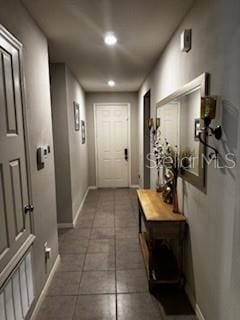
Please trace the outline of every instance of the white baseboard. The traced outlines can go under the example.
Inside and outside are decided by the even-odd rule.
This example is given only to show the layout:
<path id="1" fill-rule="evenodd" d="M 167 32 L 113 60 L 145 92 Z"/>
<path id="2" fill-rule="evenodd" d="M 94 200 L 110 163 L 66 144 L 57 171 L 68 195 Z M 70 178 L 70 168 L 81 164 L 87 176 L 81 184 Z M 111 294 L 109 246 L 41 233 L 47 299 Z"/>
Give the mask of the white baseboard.
<path id="1" fill-rule="evenodd" d="M 77 220 L 79 216 L 84 203 L 88 194 L 90 187 L 88 187 L 87 191 L 86 191 L 84 196 L 81 202 L 80 206 L 74 219 L 72 223 L 58 223 L 58 229 L 69 228 L 74 228 L 76 225 Z"/>
<path id="2" fill-rule="evenodd" d="M 50 273 L 42 291 L 35 306 L 31 316 L 30 319 L 31 320 L 35 320 L 38 312 L 45 297 L 48 289 L 50 285 L 56 270 L 60 262 L 60 255 L 58 255 Z"/>
<path id="3" fill-rule="evenodd" d="M 73 223 L 73 227 L 75 227 L 79 216 L 85 201 L 89 191 L 89 187 L 88 187 L 81 202 L 80 206 L 74 219 Z"/>
<path id="4" fill-rule="evenodd" d="M 196 304 L 195 309 L 196 315 L 199 320 L 205 320 L 204 316 L 203 315 L 198 304 Z"/>
<path id="5" fill-rule="evenodd" d="M 134 188 L 139 189 L 141 187 L 138 185 L 130 185 L 130 188 Z"/>
<path id="6" fill-rule="evenodd" d="M 57 228 L 58 226 L 58 229 L 73 228 L 73 223 L 58 223 Z"/>
<path id="7" fill-rule="evenodd" d="M 94 190 L 98 189 L 97 186 L 90 186 L 89 185 L 88 190 Z"/>
<path id="8" fill-rule="evenodd" d="M 187 284 L 186 283 L 185 290 L 185 291 L 194 310 L 198 319 L 199 320 L 205 320 L 205 319 L 198 304 L 197 305 L 196 300 L 193 294 L 192 295 L 192 290 L 191 290 L 189 285 Z"/>

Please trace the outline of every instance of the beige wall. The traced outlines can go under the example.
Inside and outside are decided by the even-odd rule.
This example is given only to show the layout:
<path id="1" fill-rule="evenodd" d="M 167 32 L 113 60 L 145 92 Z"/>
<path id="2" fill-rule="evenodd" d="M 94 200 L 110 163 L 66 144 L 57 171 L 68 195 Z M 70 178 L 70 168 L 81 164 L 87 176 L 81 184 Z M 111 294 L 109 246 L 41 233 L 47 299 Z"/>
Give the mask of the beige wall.
<path id="1" fill-rule="evenodd" d="M 35 207 L 34 214 L 34 231 L 36 238 L 33 248 L 33 258 L 34 272 L 35 292 L 37 298 L 43 287 L 58 253 L 56 212 L 55 189 L 54 160 L 52 134 L 52 125 L 50 96 L 49 77 L 48 54 L 47 40 L 41 31 L 18 0 L 0 0 L 0 18 L 1 24 L 17 37 L 23 44 L 24 63 L 25 69 L 27 116 L 29 131 L 30 159 L 33 201 Z M 36 157 L 37 146 L 47 144 L 51 146 L 51 153 L 50 153 L 44 169 L 39 171 L 37 170 Z M 52 250 L 52 256 L 47 266 L 45 266 L 44 243 L 47 241 Z"/>
<path id="2" fill-rule="evenodd" d="M 80 106 L 80 120 L 86 121 L 85 100 L 85 95 L 80 85 L 66 65 L 61 62 L 56 64 L 51 64 L 51 84 L 52 106 L 54 137 L 55 159 L 56 185 L 57 195 L 58 223 L 63 224 L 68 223 L 72 224 L 76 217 L 88 187 L 88 161 L 87 138 L 85 144 L 82 144 L 81 135 L 81 131 L 75 131 L 74 122 L 74 112 L 73 101 L 77 102 Z"/>
<path id="3" fill-rule="evenodd" d="M 71 72 L 67 67 L 66 69 L 66 77 L 67 99 L 68 120 L 69 138 L 70 164 L 71 180 L 72 202 L 73 219 L 76 217 L 85 194 L 88 188 L 88 146 L 87 131 L 86 134 L 86 143 L 82 145 L 81 127 L 79 131 L 75 131 L 74 127 L 74 123 L 73 100 L 80 104 L 80 122 L 81 120 L 85 121 L 85 127 L 87 127 L 86 117 L 85 94 L 83 90 L 80 85 Z"/>
<path id="4" fill-rule="evenodd" d="M 51 90 L 51 94 L 52 110 L 54 151 L 56 186 L 57 211 L 58 223 L 72 223 L 73 219 L 72 214 L 72 200 L 71 185 L 70 162 L 69 146 L 68 119 L 67 99 L 66 88 L 66 68 L 65 64 L 59 64 L 50 64 Z"/>
<path id="5" fill-rule="evenodd" d="M 223 114 L 224 136 L 221 142 L 215 142 L 223 156 L 228 150 L 239 155 L 240 143 L 239 130 L 240 120 L 239 116 L 240 100 L 240 92 L 239 88 L 240 78 L 240 22 L 239 18 L 240 2 L 236 0 L 204 0 L 197 1 L 169 43 L 156 66 L 142 86 L 139 95 L 139 142 L 141 182 L 143 173 L 143 135 L 142 131 L 143 111 L 143 96 L 151 87 L 152 99 L 152 115 L 155 116 L 156 111 L 155 104 L 160 100 L 204 72 L 209 72 L 211 76 L 211 94 L 221 96 L 223 100 Z M 190 184 L 185 183 L 184 204 L 184 210 L 188 220 L 190 235 L 190 240 L 188 244 L 186 273 L 188 284 L 206 320 L 234 320 L 239 318 L 240 310 L 240 217 L 239 192 L 240 183 L 239 170 L 225 170 L 215 169 L 211 165 L 207 171 L 207 194 L 202 193 Z M 192 49 L 188 54 L 180 52 L 180 33 L 187 28 L 192 28 Z M 154 173 L 152 169 L 152 185 L 154 188 Z"/>
<path id="6" fill-rule="evenodd" d="M 93 107 L 95 103 L 131 103 L 131 185 L 138 185 L 138 171 L 139 167 L 138 160 L 138 102 L 138 98 L 137 93 L 133 92 L 125 93 L 121 93 L 118 92 L 114 93 L 87 93 L 86 96 L 87 111 L 88 125 L 88 132 L 89 152 L 88 156 L 89 162 L 89 186 L 96 186 L 96 182 L 95 149 L 95 144 L 94 121 L 94 107 Z"/>

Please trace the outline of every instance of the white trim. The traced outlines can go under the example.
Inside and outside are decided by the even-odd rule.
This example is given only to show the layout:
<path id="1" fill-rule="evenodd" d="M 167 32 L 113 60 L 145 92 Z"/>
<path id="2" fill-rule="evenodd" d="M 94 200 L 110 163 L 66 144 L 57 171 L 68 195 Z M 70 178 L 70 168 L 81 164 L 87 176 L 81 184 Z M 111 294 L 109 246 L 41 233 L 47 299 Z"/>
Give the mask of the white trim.
<path id="1" fill-rule="evenodd" d="M 141 187 L 138 185 L 130 185 L 130 188 L 134 188 L 139 189 Z"/>
<path id="2" fill-rule="evenodd" d="M 96 190 L 97 188 L 97 186 L 89 186 L 88 189 L 91 190 Z"/>
<path id="3" fill-rule="evenodd" d="M 196 304 L 195 309 L 196 315 L 199 320 L 205 320 L 204 316 L 203 315 L 198 304 Z"/>
<path id="4" fill-rule="evenodd" d="M 94 103 L 93 105 L 94 117 L 94 140 L 95 156 L 95 171 L 96 187 L 98 187 L 99 186 L 98 181 L 98 161 L 97 144 L 97 138 L 96 121 L 96 112 L 97 104 Z"/>
<path id="5" fill-rule="evenodd" d="M 90 187 L 88 187 L 81 202 L 80 206 L 74 219 L 72 223 L 58 223 L 58 229 L 70 228 L 74 228 L 76 226 L 77 220 L 80 214 L 81 210 L 83 206 L 87 196 L 90 189 Z"/>
<path id="6" fill-rule="evenodd" d="M 205 320 L 205 319 L 201 310 L 199 306 L 196 302 L 196 300 L 193 294 L 192 295 L 192 290 L 191 290 L 189 285 L 187 283 L 185 286 L 185 291 L 194 310 L 198 319 L 199 320 Z"/>
<path id="7" fill-rule="evenodd" d="M 80 213 L 85 201 L 89 191 L 89 188 L 87 188 L 87 189 L 82 200 L 79 208 L 75 217 L 73 221 L 73 227 L 75 227 L 77 222 L 77 220 L 79 217 Z"/>
<path id="8" fill-rule="evenodd" d="M 131 104 L 129 103 L 127 103 L 128 113 L 128 145 L 128 164 L 129 162 L 128 171 L 129 171 L 128 173 L 129 177 L 128 182 L 128 187 L 130 187 L 132 182 L 132 178 L 131 173 L 132 164 L 131 147 Z"/>
<path id="9" fill-rule="evenodd" d="M 28 237 L 16 253 L 8 263 L 5 267 L 0 274 L 0 287 L 4 286 L 3 285 L 10 276 L 18 264 L 22 259 L 25 254 L 33 244 L 36 238 L 35 235 L 31 234 Z"/>
<path id="10" fill-rule="evenodd" d="M 101 107 L 108 106 L 115 106 L 113 105 L 120 106 L 118 105 L 127 106 L 128 110 L 128 164 L 129 162 L 128 169 L 128 187 L 132 186 L 131 185 L 131 164 L 132 160 L 131 153 L 131 104 L 129 103 L 119 103 L 116 102 L 112 103 L 95 103 L 93 104 L 94 112 L 94 128 L 95 148 L 95 157 L 96 177 L 96 188 L 100 187 L 99 186 L 98 177 L 98 154 L 97 150 L 98 150 L 97 146 L 96 117 L 96 110 L 98 106 L 103 106 Z"/>
<path id="11" fill-rule="evenodd" d="M 35 320 L 39 310 L 40 310 L 41 305 L 46 295 L 48 289 L 50 285 L 57 268 L 60 262 L 60 255 L 58 255 L 54 264 L 50 272 L 47 280 L 42 291 L 41 292 L 40 296 L 39 296 L 30 318 L 30 320 Z"/>
<path id="12" fill-rule="evenodd" d="M 57 229 L 71 228 L 73 228 L 73 223 L 58 223 L 57 227 L 59 228 Z"/>

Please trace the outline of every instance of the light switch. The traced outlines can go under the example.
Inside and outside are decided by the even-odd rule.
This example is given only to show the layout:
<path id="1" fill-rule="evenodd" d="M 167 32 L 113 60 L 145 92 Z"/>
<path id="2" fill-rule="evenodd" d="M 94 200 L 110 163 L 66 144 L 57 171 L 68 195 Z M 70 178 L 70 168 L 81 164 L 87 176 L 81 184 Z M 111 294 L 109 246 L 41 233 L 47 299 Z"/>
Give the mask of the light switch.
<path id="1" fill-rule="evenodd" d="M 46 159 L 47 161 L 49 150 L 48 152 L 48 147 L 46 144 L 45 146 L 41 146 L 37 148 L 37 164 L 38 170 L 43 169 L 45 165 Z"/>

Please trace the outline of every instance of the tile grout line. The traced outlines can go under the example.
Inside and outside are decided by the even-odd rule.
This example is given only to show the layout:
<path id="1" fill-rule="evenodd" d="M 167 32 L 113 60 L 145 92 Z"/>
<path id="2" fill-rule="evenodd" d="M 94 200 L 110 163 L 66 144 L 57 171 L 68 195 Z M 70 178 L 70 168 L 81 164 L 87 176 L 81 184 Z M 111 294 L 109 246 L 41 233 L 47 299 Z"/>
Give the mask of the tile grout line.
<path id="1" fill-rule="evenodd" d="M 107 296 L 111 295 L 115 295 L 114 291 L 113 293 L 89 293 L 73 294 L 59 294 L 49 295 L 46 297 L 72 297 L 89 296 L 96 296 L 103 295 Z M 129 292 L 125 291 L 127 292 L 119 292 L 118 294 L 124 295 L 137 294 L 145 294 L 149 291 L 133 291 Z"/>
<path id="2" fill-rule="evenodd" d="M 85 264 L 89 246 L 90 238 L 93 227 L 93 223 L 92 222 L 92 227 L 90 228 L 91 230 L 88 238 L 88 242 L 87 249 L 85 253 L 84 258 L 82 270 L 79 283 L 78 290 L 78 294 L 75 296 L 77 297 L 74 305 L 73 311 L 72 320 L 74 320 L 74 317 L 78 301 L 80 296 L 81 296 L 80 293 L 80 287 L 83 276 Z M 96 216 L 96 212 L 99 199 L 98 199 L 96 203 L 95 212 L 93 222 Z"/>
<path id="3" fill-rule="evenodd" d="M 115 233 L 114 237 L 115 253 L 115 278 L 116 302 L 116 320 L 118 320 L 118 299 L 117 282 L 117 248 L 116 244 L 117 240 L 116 233 L 116 214 L 116 190 L 114 193 L 114 235 Z M 130 199 L 131 205 L 132 213 L 133 215 L 133 210 L 132 199 Z M 129 294 L 129 292 L 127 292 L 123 294 Z M 130 196 L 131 195 L 128 195 L 128 199 Z"/>
<path id="4" fill-rule="evenodd" d="M 115 279 L 115 289 L 112 293 L 108 292 L 104 293 L 80 293 L 81 282 L 82 282 L 84 272 L 99 271 L 105 271 L 103 270 L 88 270 L 84 271 L 86 260 L 87 255 L 89 252 L 90 241 L 93 240 L 97 242 L 104 239 L 99 238 L 91 239 L 92 232 L 94 228 L 94 222 L 97 215 L 99 204 L 101 207 L 100 199 L 103 198 L 104 200 L 104 196 L 98 196 L 95 201 L 91 204 L 91 197 L 90 201 L 91 206 L 93 204 L 93 221 L 91 224 L 91 228 L 89 225 L 90 232 L 86 238 L 87 240 L 87 245 L 86 250 L 83 254 L 82 252 L 83 258 L 81 273 L 79 279 L 78 290 L 76 294 L 64 294 L 50 295 L 49 297 L 65 296 L 66 297 L 73 296 L 74 300 L 71 319 L 75 319 L 78 303 L 82 296 L 96 296 L 100 295 L 107 296 L 111 295 L 115 296 L 115 320 L 119 319 L 120 315 L 118 315 L 118 303 L 120 300 L 119 295 L 126 295 L 138 293 L 146 293 L 138 291 L 124 292 L 118 292 L 117 279 L 117 272 L 120 270 L 136 270 L 140 268 L 121 269 L 117 270 L 117 247 L 118 241 L 116 233 L 117 229 L 117 218 L 116 214 L 118 209 L 117 205 L 120 204 L 120 212 L 122 200 L 121 198 L 122 194 L 118 194 L 114 189 L 112 196 L 113 205 L 112 209 L 113 219 L 113 228 L 114 234 L 113 238 L 114 256 L 114 268 L 111 270 L 114 271 Z M 134 200 L 130 192 L 128 195 L 128 199 L 130 203 L 132 214 L 137 219 L 135 212 Z M 73 271 L 61 271 L 64 272 L 75 272 Z M 126 229 L 127 227 L 122 227 L 122 229 Z M 107 272 L 111 269 L 106 269 Z M 106 208 L 102 210 L 107 210 L 107 206 Z M 127 238 L 128 241 L 132 240 Z M 120 237 L 120 240 L 124 238 Z M 100 250 L 99 253 L 103 253 Z M 77 255 L 79 253 L 74 253 Z M 121 251 L 118 252 L 121 254 Z"/>
<path id="5" fill-rule="evenodd" d="M 116 197 L 117 195 L 115 190 L 113 193 L 113 207 L 112 211 L 114 218 L 114 261 L 115 269 L 114 267 L 115 281 L 115 310 L 116 314 L 115 316 L 116 320 L 118 319 L 118 302 L 117 281 L 117 247 L 116 226 Z M 78 288 L 78 294 L 75 296 L 77 297 L 74 308 L 73 317 L 74 319 L 74 316 L 76 309 L 77 302 L 79 297 L 85 295 L 83 296 L 90 295 L 100 295 L 97 293 L 81 294 L 80 292 L 80 288 L 83 275 L 86 261 L 86 257 L 88 253 L 89 246 L 91 238 L 92 231 L 94 228 L 94 221 L 97 215 L 97 210 L 100 200 L 99 201 L 99 197 L 96 203 L 95 212 L 92 225 L 91 226 L 91 230 L 90 234 L 88 238 L 88 244 L 87 249 L 84 255 L 84 258 L 83 267 L 82 271 Z M 131 208 L 132 214 L 134 214 L 133 210 L 134 208 L 132 203 L 132 199 L 130 196 Z M 101 293 L 101 295 L 109 295 L 109 293 Z M 129 294 L 129 292 L 122 292 L 122 294 Z M 95 270 L 88 270 L 89 272 Z M 97 241 L 100 239 L 94 239 Z"/>

